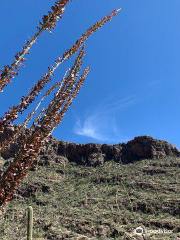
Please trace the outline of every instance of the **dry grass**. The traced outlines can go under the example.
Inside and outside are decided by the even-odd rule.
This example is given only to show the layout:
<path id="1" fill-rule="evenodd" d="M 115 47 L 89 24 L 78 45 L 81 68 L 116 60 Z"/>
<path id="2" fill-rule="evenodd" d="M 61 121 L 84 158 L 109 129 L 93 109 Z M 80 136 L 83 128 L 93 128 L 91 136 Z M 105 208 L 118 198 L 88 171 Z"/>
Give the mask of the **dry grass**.
<path id="1" fill-rule="evenodd" d="M 107 162 L 104 166 L 96 167 L 78 166 L 74 164 L 70 163 L 65 166 L 53 163 L 49 166 L 39 167 L 36 171 L 32 171 L 22 184 L 21 189 L 14 200 L 9 203 L 1 216 L 0 223 L 0 231 L 1 239 L 6 240 L 15 240 L 26 239 L 26 234 L 27 206 L 31 205 L 34 210 L 34 239 L 46 239 L 50 240 L 67 239 L 75 240 L 98 239 L 106 240 L 115 239 L 138 239 L 134 233 L 134 229 L 139 226 L 154 230 L 161 228 L 173 230 L 173 234 L 167 234 L 145 235 L 144 239 L 180 239 L 180 222 L 179 218 L 180 212 L 180 191 L 179 187 L 180 179 L 180 158 L 168 158 L 159 160 L 145 160 L 132 164 L 122 165 L 118 165 L 113 162 Z"/>

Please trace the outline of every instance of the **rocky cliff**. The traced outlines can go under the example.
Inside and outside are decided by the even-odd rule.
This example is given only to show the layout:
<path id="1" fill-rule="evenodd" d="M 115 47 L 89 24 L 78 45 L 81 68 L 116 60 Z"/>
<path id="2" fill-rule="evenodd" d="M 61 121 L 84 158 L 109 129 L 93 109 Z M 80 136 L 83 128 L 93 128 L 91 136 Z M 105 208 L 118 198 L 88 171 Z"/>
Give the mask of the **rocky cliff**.
<path id="1" fill-rule="evenodd" d="M 180 151 L 176 147 L 169 143 L 165 141 L 155 139 L 149 136 L 142 136 L 136 137 L 132 140 L 126 143 L 116 144 L 117 145 L 99 144 L 92 143 L 82 144 L 70 143 L 58 140 L 50 136 L 47 143 L 45 147 L 41 152 L 37 161 L 40 165 L 49 164 L 50 161 L 55 161 L 60 163 L 64 163 L 69 161 L 87 165 L 95 166 L 100 165 L 107 161 L 113 160 L 117 162 L 129 163 L 143 159 L 154 159 L 163 158 L 167 156 L 175 156 L 180 157 Z M 2 157 L 6 159 L 14 157 L 14 155 L 20 146 L 21 138 L 19 138 L 10 148 L 5 150 L 2 154 Z M 0 143 L 12 136 L 21 127 L 18 125 L 14 125 L 5 129 L 5 132 L 0 134 Z"/>

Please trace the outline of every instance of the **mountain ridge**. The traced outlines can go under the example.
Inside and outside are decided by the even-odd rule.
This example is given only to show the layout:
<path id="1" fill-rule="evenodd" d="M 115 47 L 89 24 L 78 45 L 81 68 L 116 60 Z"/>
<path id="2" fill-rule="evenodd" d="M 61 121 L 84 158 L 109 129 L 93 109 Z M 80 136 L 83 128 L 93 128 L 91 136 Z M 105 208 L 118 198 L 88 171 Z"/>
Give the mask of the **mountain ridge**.
<path id="1" fill-rule="evenodd" d="M 43 149 L 40 151 L 39 158 L 43 158 L 49 156 L 51 156 L 60 162 L 66 161 L 74 162 L 85 165 L 94 166 L 100 165 L 108 161 L 113 160 L 120 163 L 130 163 L 144 159 L 156 159 L 163 158 L 169 156 L 180 157 L 180 152 L 177 147 L 174 146 L 166 141 L 156 139 L 150 136 L 139 136 L 125 143 L 116 144 L 112 145 L 106 144 L 88 143 L 84 144 L 75 143 L 71 143 L 56 139 L 52 136 L 50 136 L 45 145 Z M 2 153 L 2 157 L 6 159 L 14 157 L 14 156 L 17 151 L 21 146 L 21 136 Z M 0 143 L 8 139 L 17 132 L 21 125 L 12 125 L 6 128 L 4 132 L 0 134 Z M 30 129 L 26 128 L 26 133 L 29 134 Z"/>

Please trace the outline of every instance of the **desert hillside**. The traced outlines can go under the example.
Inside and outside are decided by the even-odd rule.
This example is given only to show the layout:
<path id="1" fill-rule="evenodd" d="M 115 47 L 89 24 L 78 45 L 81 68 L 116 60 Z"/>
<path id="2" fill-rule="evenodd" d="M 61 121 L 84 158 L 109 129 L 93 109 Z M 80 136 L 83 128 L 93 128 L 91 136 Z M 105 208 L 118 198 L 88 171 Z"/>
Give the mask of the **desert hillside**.
<path id="1" fill-rule="evenodd" d="M 180 239 L 180 222 L 179 218 L 180 214 L 180 192 L 179 188 L 180 182 L 180 157 L 178 149 L 167 142 L 158 140 L 148 136 L 138 137 L 126 144 L 118 144 L 113 146 L 104 144 L 79 144 L 63 142 L 51 137 L 28 175 L 23 182 L 15 197 L 5 208 L 0 220 L 0 235 L 2 240 L 15 240 L 26 239 L 26 234 L 27 206 L 32 206 L 34 210 L 34 239 L 45 239 L 49 240 L 68 239 L 75 240 L 100 239 L 104 240 L 119 239 Z M 20 144 L 17 142 L 1 156 L 1 175 L 13 159 L 14 149 Z M 167 229 L 172 233 L 166 234 L 146 234 L 143 236 L 136 235 L 134 230 L 138 227 L 141 227 L 147 230 Z M 6 136 L 16 129 L 10 129 Z"/>

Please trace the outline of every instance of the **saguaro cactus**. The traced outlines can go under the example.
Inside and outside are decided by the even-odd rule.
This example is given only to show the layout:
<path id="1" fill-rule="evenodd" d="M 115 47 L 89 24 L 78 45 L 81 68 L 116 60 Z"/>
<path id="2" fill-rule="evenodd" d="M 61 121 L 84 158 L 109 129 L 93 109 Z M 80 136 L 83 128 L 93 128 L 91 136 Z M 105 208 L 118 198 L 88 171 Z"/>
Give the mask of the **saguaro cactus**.
<path id="1" fill-rule="evenodd" d="M 32 240 L 33 230 L 33 209 L 30 205 L 28 208 L 28 216 L 27 231 L 27 240 Z"/>

